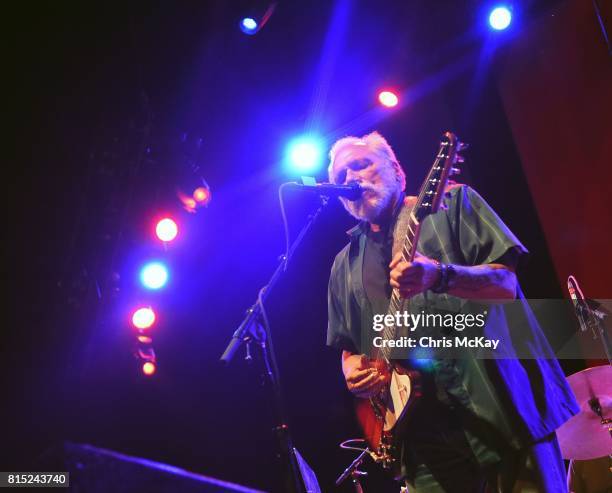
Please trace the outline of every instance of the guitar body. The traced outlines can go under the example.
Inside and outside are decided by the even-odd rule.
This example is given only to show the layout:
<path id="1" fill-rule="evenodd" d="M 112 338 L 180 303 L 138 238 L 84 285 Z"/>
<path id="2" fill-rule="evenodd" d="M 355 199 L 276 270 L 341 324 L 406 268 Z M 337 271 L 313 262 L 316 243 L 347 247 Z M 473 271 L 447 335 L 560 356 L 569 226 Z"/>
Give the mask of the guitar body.
<path id="1" fill-rule="evenodd" d="M 390 470 L 396 479 L 401 479 L 401 444 L 398 439 L 405 431 L 412 411 L 422 395 L 419 372 L 407 369 L 398 363 L 394 363 L 390 366 L 383 360 L 374 360 L 372 364 L 380 369 L 386 367 L 386 373 L 389 379 L 389 385 L 378 396 L 368 399 L 356 398 L 355 407 L 357 419 L 363 431 L 364 437 L 377 458 L 384 468 Z"/>

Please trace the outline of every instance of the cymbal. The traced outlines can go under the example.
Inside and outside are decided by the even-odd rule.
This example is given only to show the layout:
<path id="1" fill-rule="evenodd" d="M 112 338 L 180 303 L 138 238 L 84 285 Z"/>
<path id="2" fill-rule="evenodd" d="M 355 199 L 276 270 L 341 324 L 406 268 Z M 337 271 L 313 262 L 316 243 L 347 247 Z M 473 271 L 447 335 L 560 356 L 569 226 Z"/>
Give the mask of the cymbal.
<path id="1" fill-rule="evenodd" d="M 567 377 L 568 382 L 573 391 L 580 406 L 580 412 L 565 423 L 556 431 L 562 453 L 565 459 L 587 460 L 601 457 L 612 454 L 612 438 L 610 430 L 612 429 L 612 368 L 609 364 L 586 369 Z M 603 419 L 592 409 L 593 397 L 599 402 Z"/>

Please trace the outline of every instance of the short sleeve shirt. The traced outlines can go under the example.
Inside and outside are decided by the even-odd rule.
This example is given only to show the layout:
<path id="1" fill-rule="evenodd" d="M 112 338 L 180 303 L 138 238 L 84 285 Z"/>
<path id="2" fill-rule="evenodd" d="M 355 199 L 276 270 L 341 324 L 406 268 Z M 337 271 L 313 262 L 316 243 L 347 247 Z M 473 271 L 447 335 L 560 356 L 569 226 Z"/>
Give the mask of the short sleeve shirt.
<path id="1" fill-rule="evenodd" d="M 501 339 L 504 347 L 510 348 L 520 346 L 521 351 L 531 351 L 535 363 L 523 364 L 511 354 L 504 360 L 485 361 L 476 359 L 436 361 L 436 384 L 472 414 L 492 424 L 511 442 L 516 443 L 546 436 L 578 410 L 556 358 L 525 303 L 525 311 L 519 318 L 522 328 L 510 327 L 510 319 L 500 305 L 489 313 L 484 331 L 486 336 Z M 508 259 L 514 264 L 521 264 L 529 252 L 477 192 L 466 185 L 452 187 L 443 200 L 445 207 L 422 220 L 417 250 L 423 254 L 440 262 L 468 266 L 488 264 L 503 258 Z M 381 308 L 372 306 L 364 286 L 364 262 L 369 230 L 367 223 L 362 223 L 348 232 L 352 240 L 337 255 L 332 267 L 328 290 L 328 320 L 327 345 L 355 353 L 361 353 L 362 331 L 371 331 L 373 314 Z M 453 296 L 426 291 L 410 299 L 416 305 L 459 313 L 467 301 Z"/>

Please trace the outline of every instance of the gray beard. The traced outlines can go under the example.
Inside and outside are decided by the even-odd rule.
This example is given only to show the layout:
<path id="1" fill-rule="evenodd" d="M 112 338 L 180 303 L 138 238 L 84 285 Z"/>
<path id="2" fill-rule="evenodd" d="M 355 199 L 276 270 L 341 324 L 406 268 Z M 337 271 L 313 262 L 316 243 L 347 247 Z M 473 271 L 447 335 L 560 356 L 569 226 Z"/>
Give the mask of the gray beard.
<path id="1" fill-rule="evenodd" d="M 396 192 L 396 184 L 394 181 L 393 186 L 371 187 L 364 187 L 366 191 L 369 190 L 375 192 L 375 197 L 361 198 L 355 201 L 349 201 L 345 199 L 341 199 L 342 203 L 349 214 L 358 220 L 362 221 L 366 221 L 374 224 L 384 211 L 389 207 L 394 195 Z"/>

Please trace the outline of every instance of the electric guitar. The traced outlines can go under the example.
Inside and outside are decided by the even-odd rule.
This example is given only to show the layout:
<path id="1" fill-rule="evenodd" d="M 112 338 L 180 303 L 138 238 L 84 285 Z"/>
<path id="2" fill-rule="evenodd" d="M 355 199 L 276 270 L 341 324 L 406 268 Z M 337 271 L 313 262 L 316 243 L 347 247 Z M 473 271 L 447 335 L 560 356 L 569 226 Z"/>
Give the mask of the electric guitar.
<path id="1" fill-rule="evenodd" d="M 356 414 L 370 448 L 372 457 L 386 469 L 391 470 L 394 476 L 399 479 L 401 466 L 399 458 L 400 451 L 399 439 L 406 430 L 411 412 L 421 395 L 419 373 L 401 365 L 401 360 L 391 360 L 391 348 L 384 346 L 379 348 L 371 361 L 371 365 L 387 376 L 388 384 L 374 397 L 368 399 L 356 398 Z M 430 214 L 434 214 L 439 210 L 449 177 L 460 172 L 455 166 L 464 159 L 457 153 L 468 146 L 458 141 L 454 133 L 446 132 L 441 141 L 436 157 L 407 220 L 407 227 L 401 250 L 403 260 L 410 262 L 414 259 L 422 221 Z M 387 314 L 395 316 L 396 312 L 402 312 L 408 308 L 408 300 L 401 298 L 398 289 L 393 289 Z M 381 335 L 385 339 L 395 339 L 396 327 L 385 327 Z"/>

